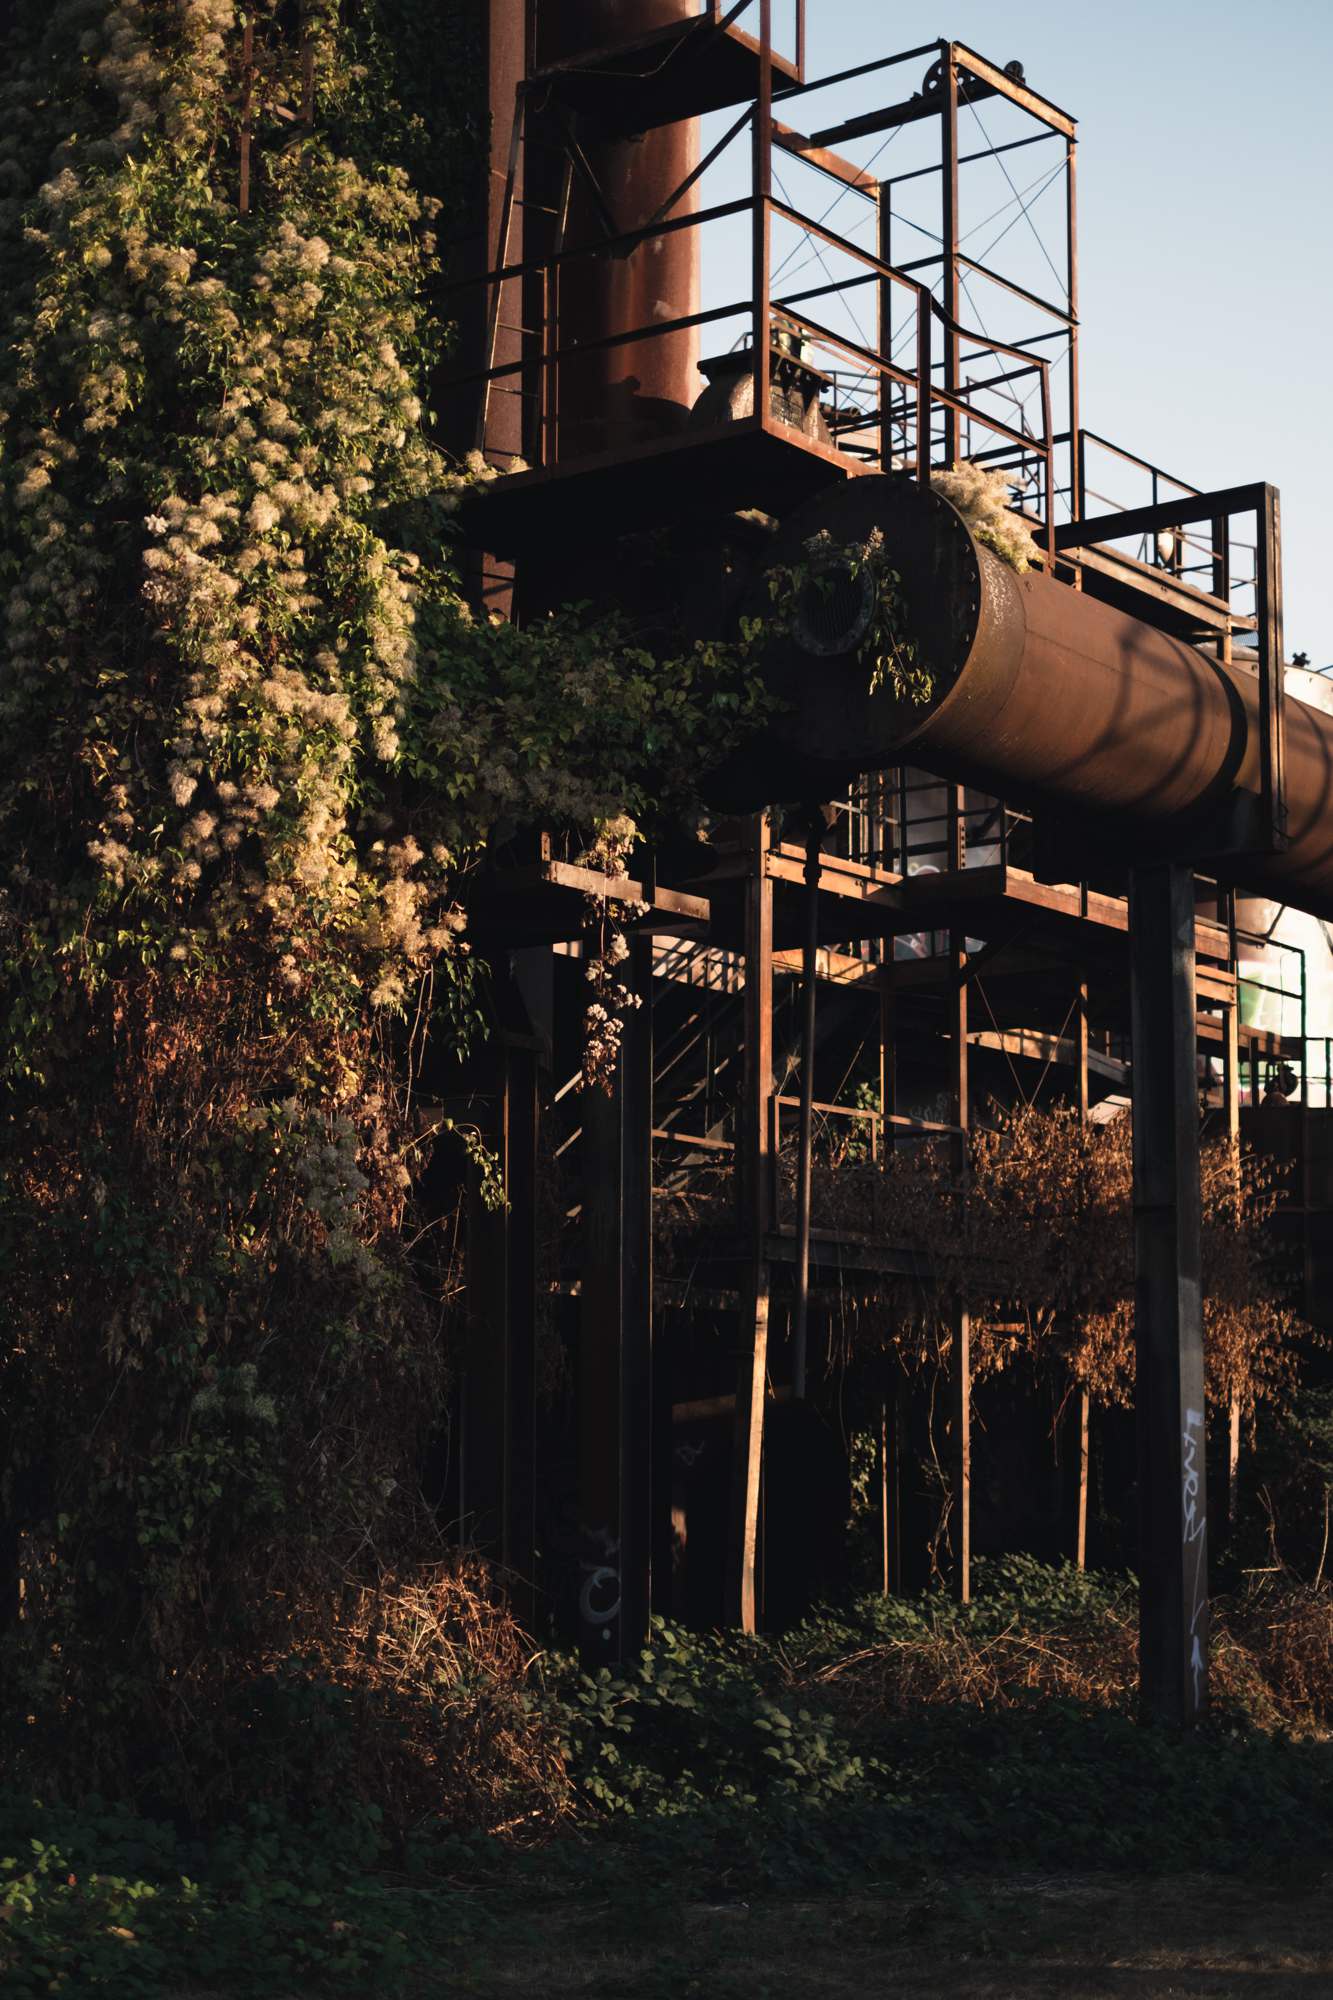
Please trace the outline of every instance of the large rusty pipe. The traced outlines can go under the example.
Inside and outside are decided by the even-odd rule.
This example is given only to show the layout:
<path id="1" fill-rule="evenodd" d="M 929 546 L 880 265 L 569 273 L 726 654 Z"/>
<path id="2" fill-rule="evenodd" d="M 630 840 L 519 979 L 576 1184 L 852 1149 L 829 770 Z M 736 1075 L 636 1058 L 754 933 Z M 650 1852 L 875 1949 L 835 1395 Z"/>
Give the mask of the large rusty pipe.
<path id="1" fill-rule="evenodd" d="M 647 239 L 627 255 L 609 255 L 596 248 L 609 222 L 625 233 L 647 224 L 691 172 L 699 157 L 698 120 L 686 119 L 629 139 L 600 140 L 594 126 L 572 133 L 581 153 L 570 206 L 567 248 L 589 246 L 589 254 L 566 262 L 560 276 L 558 337 L 562 347 L 683 317 L 700 310 L 700 250 L 697 230 L 687 229 Z M 559 435 L 561 457 L 622 448 L 682 429 L 699 389 L 697 329 L 687 329 L 625 346 L 602 348 L 562 363 L 559 372 Z M 538 0 L 537 62 L 546 67 L 594 50 L 632 44 L 699 11 L 695 0 Z M 671 211 L 676 216 L 698 209 L 697 185 Z M 648 51 L 644 63 L 662 60 Z"/>
<path id="2" fill-rule="evenodd" d="M 867 622 L 857 589 L 815 590 L 804 610 L 798 594 L 792 632 L 769 650 L 769 679 L 786 707 L 774 726 L 766 754 L 779 778 L 774 795 L 822 796 L 857 772 L 907 761 L 1018 804 L 1089 816 L 1160 834 L 1163 853 L 1179 834 L 1208 825 L 1210 810 L 1260 789 L 1258 676 L 1250 667 L 1221 661 L 1034 569 L 1021 576 L 973 537 L 949 502 L 903 478 L 865 477 L 822 496 L 787 523 L 772 558 L 780 565 L 809 564 L 808 537 L 826 528 L 833 544 L 863 544 L 879 529 L 887 562 L 898 575 L 903 621 L 933 685 L 922 705 L 870 687 L 864 655 Z M 1286 703 L 1289 847 L 1234 864 L 1245 885 L 1321 915 L 1333 915 L 1333 717 L 1294 699 Z"/>

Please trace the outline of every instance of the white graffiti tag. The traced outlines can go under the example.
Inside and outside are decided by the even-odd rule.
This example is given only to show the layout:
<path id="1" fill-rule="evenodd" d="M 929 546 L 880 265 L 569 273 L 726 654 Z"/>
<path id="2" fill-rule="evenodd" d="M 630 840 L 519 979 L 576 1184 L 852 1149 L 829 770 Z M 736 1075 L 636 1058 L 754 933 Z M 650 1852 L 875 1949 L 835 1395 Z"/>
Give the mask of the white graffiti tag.
<path id="1" fill-rule="evenodd" d="M 621 1587 L 618 1562 L 620 1542 L 604 1528 L 583 1531 L 587 1540 L 597 1548 L 602 1560 L 593 1559 L 581 1561 L 582 1582 L 579 1595 L 580 1616 L 586 1624 L 601 1629 L 602 1640 L 610 1642 L 611 1626 L 620 1613 Z"/>
<path id="2" fill-rule="evenodd" d="M 1201 1503 L 1201 1458 L 1204 1442 L 1204 1414 L 1200 1411 L 1187 1407 L 1182 1438 L 1182 1531 L 1185 1567 L 1185 1581 L 1190 1603 L 1188 1634 L 1195 1709 L 1200 1707 L 1206 1666 L 1207 1563 L 1206 1514 Z"/>

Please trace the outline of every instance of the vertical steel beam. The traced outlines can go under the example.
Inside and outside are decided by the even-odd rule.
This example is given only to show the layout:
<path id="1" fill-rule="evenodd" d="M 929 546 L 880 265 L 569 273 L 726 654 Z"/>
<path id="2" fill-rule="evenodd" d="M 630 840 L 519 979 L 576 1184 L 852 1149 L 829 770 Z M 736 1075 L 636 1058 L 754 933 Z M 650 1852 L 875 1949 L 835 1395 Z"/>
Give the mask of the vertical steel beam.
<path id="1" fill-rule="evenodd" d="M 1086 1125 L 1090 1111 L 1088 986 L 1087 977 L 1083 976 L 1079 979 L 1076 991 L 1074 1021 L 1074 1054 L 1076 1101 L 1080 1124 Z"/>
<path id="2" fill-rule="evenodd" d="M 506 1228 L 508 1327 L 507 1384 L 507 1427 L 502 1562 L 514 1579 L 512 1594 L 516 1615 L 532 1629 L 536 1613 L 535 1571 L 537 1538 L 536 1385 L 537 1190 L 540 1119 L 540 1072 L 537 1048 L 527 1041 L 507 1049 L 505 1174 L 508 1211 Z"/>
<path id="3" fill-rule="evenodd" d="M 798 1401 L 806 1396 L 812 1172 L 814 1074 L 817 1004 L 820 848 L 818 835 L 812 829 L 808 838 L 806 868 L 806 931 L 803 947 L 801 1064 L 796 1201 L 796 1230 L 792 1340 L 792 1393 Z"/>
<path id="4" fill-rule="evenodd" d="M 654 1310 L 652 1365 L 652 1426 L 650 1588 L 652 1614 L 670 1618 L 678 1609 L 675 1570 L 675 1530 L 672 1505 L 674 1444 L 673 1429 L 673 1378 L 671 1345 L 667 1333 L 678 1330 L 684 1315 L 679 1307 L 672 1312 Z"/>
<path id="5" fill-rule="evenodd" d="M 503 268 L 513 262 L 512 243 L 515 206 L 522 203 L 520 179 L 526 97 L 521 83 L 515 89 L 507 164 L 498 220 L 492 223 L 487 252 L 492 270 Z M 510 336 L 503 359 L 518 359 L 520 336 L 514 331 L 522 319 L 521 298 L 516 279 L 490 285 L 484 341 L 483 365 L 487 370 L 500 365 L 499 336 L 506 305 L 513 316 L 506 329 Z M 492 383 L 488 379 L 481 384 L 473 443 L 478 452 L 486 451 L 490 427 Z M 521 447 L 521 418 L 515 417 L 505 426 L 500 448 L 515 452 Z M 497 105 L 492 105 L 492 151 L 500 123 Z"/>
<path id="6" fill-rule="evenodd" d="M 952 1472 L 954 1493 L 953 1573 L 952 1588 L 955 1600 L 964 1605 L 971 1601 L 971 1313 L 959 1304 L 953 1310 L 951 1374 Z"/>
<path id="7" fill-rule="evenodd" d="M 950 1381 L 953 1547 L 954 1551 L 953 1592 L 960 1604 L 970 1602 L 971 1522 L 971 1313 L 957 1300 L 952 1311 L 952 1347 Z M 949 968 L 949 1028 L 951 1041 L 953 1120 L 958 1129 L 954 1152 L 958 1183 L 962 1187 L 968 1166 L 967 1136 L 970 1126 L 967 959 L 965 934 L 954 930 L 950 937 Z M 965 793 L 961 786 L 950 787 L 948 819 L 948 864 L 951 873 L 960 872 L 966 864 Z"/>
<path id="8" fill-rule="evenodd" d="M 944 357 L 944 385 L 950 396 L 958 396 L 960 373 L 959 342 L 955 327 L 959 319 L 960 281 L 958 258 L 959 219 L 958 68 L 954 45 L 949 42 L 942 47 L 943 72 L 941 113 L 942 127 L 942 304 L 952 323 L 945 330 Z M 945 427 L 947 463 L 953 465 L 960 457 L 960 422 L 957 410 L 947 406 Z"/>
<path id="9" fill-rule="evenodd" d="M 793 1394 L 798 1401 L 806 1396 L 812 1173 L 813 1121 L 822 843 L 835 818 L 833 807 L 808 807 L 805 871 L 805 928 L 802 964 L 802 1018 L 794 1291 L 792 1334 Z"/>
<path id="10" fill-rule="evenodd" d="M 1078 1399 L 1079 1439 L 1076 1543 L 1075 1557 L 1077 1569 L 1086 1569 L 1090 1458 L 1090 1393 L 1086 1386 L 1081 1386 Z"/>
<path id="11" fill-rule="evenodd" d="M 1276 846 L 1285 845 L 1287 834 L 1285 763 L 1283 603 L 1280 506 L 1277 489 L 1264 485 L 1256 512 L 1256 613 L 1258 629 L 1260 677 L 1260 741 L 1262 798 L 1265 836 Z"/>
<path id="12" fill-rule="evenodd" d="M 508 1378 L 510 1343 L 510 1305 L 509 1210 L 488 1208 L 481 1199 L 478 1174 L 469 1173 L 467 1196 L 467 1340 L 459 1397 L 459 1529 L 462 1545 L 502 1559 L 506 1528 L 506 1488 L 509 1453 Z M 496 1143 L 503 1178 L 508 1147 L 508 1096 L 501 1076 Z M 497 1067 L 504 1064 L 503 1050 L 497 1056 Z"/>
<path id="13" fill-rule="evenodd" d="M 895 941 L 891 937 L 884 942 L 889 955 L 881 967 L 878 982 L 878 1081 L 880 1112 L 878 1130 L 880 1162 L 885 1161 L 894 1147 L 894 1128 L 892 1121 L 897 1109 L 897 1043 L 895 966 L 892 956 Z"/>
<path id="14" fill-rule="evenodd" d="M 619 1066 L 609 1091 L 585 1087 L 582 1096 L 582 1176 L 579 1343 L 577 1372 L 579 1535 L 581 1546 L 578 1632 L 580 1655 L 585 1666 L 614 1665 L 621 1657 L 622 1565 L 620 1507 L 620 1455 L 623 1211 L 622 1155 L 624 1103 Z"/>
<path id="15" fill-rule="evenodd" d="M 635 1654 L 647 1639 L 651 1600 L 653 1422 L 651 1101 L 652 1097 L 651 941 L 643 938 L 633 946 L 633 980 L 641 1004 L 627 1014 L 611 1090 L 584 1089 L 583 1098 L 583 1252 L 579 1365 L 580 1516 L 584 1547 L 579 1604 L 579 1644 L 584 1664 L 612 1664 Z"/>
<path id="16" fill-rule="evenodd" d="M 1230 533 L 1230 520 L 1225 514 L 1214 519 L 1211 525 L 1212 551 L 1212 594 L 1226 604 L 1230 604 L 1232 587 Z M 1218 659 L 1230 661 L 1232 654 L 1232 631 L 1228 622 L 1218 634 L 1216 648 Z"/>
<path id="17" fill-rule="evenodd" d="M 752 824 L 750 873 L 746 883 L 743 1102 L 737 1137 L 741 1228 L 745 1244 L 746 1268 L 739 1347 L 731 1530 L 727 1584 L 727 1618 L 749 1633 L 756 1629 L 756 1566 L 766 1390 L 770 1290 L 766 1245 L 770 1190 L 770 1107 L 772 1095 L 773 885 L 767 871 L 769 836 L 766 820 L 758 816 Z"/>
<path id="18" fill-rule="evenodd" d="M 931 300 L 929 291 L 923 286 L 917 293 L 916 308 L 917 440 L 916 445 L 916 478 L 921 485 L 929 485 L 933 449 L 932 356 L 932 333 Z M 904 817 L 904 842 L 906 838 L 906 821 Z"/>
<path id="19" fill-rule="evenodd" d="M 1078 1480 L 1076 1510 L 1075 1560 L 1078 1568 L 1086 1568 L 1090 1457 L 1090 1393 L 1084 1383 L 1078 1393 L 1079 1445 L 1078 1454 Z M 1078 982 L 1075 1005 L 1075 1044 L 1076 1100 L 1080 1124 L 1086 1127 L 1090 1111 L 1089 1059 L 1088 981 L 1085 975 Z"/>
<path id="20" fill-rule="evenodd" d="M 1224 1130 L 1239 1170 L 1240 1121 L 1239 1090 L 1240 1076 L 1239 1031 L 1239 996 L 1223 1007 L 1223 1074 Z M 1228 1425 L 1225 1520 L 1229 1526 L 1234 1526 L 1237 1511 L 1241 1426 L 1240 1396 L 1233 1392 L 1229 1402 Z"/>
<path id="21" fill-rule="evenodd" d="M 1239 1088 L 1240 1084 L 1239 1011 L 1238 1001 L 1231 1001 L 1224 1006 L 1222 1016 L 1223 1042 L 1223 1074 L 1224 1128 L 1227 1139 L 1234 1147 L 1240 1143 L 1240 1126 Z"/>
<path id="22" fill-rule="evenodd" d="M 772 141 L 772 87 L 771 0 L 760 0 L 759 16 L 760 48 L 759 89 L 753 117 L 752 335 L 755 388 L 755 416 L 763 426 L 770 416 L 770 339 L 769 322 L 771 247 Z"/>
<path id="23" fill-rule="evenodd" d="M 902 1379 L 899 1373 L 885 1399 L 883 1408 L 887 1424 L 884 1458 L 885 1486 L 884 1503 L 888 1519 L 885 1540 L 885 1593 L 899 1594 L 903 1591 L 902 1474 L 905 1428 Z"/>
<path id="24" fill-rule="evenodd" d="M 521 1619 L 534 1614 L 536 1470 L 535 1401 L 536 1175 L 540 1109 L 536 1038 L 504 1034 L 496 1052 L 499 1098 L 495 1144 L 505 1196 L 504 1208 L 486 1209 L 474 1184 L 469 1191 L 469 1249 L 468 1340 L 461 1399 L 460 1524 L 465 1541 L 498 1561 L 513 1576 L 515 1607 Z"/>
<path id="25" fill-rule="evenodd" d="M 1140 1696 L 1145 1717 L 1181 1726 L 1197 1719 L 1207 1705 L 1209 1620 L 1201 1281 L 1201 1214 L 1196 1066 L 1195 915 L 1193 873 L 1181 862 L 1163 861 L 1137 864 L 1130 875 L 1130 910 L 1137 1429 L 1140 1501 Z"/>
<path id="26" fill-rule="evenodd" d="M 876 182 L 874 191 L 877 253 L 883 265 L 892 265 L 892 186 Z M 893 379 L 887 372 L 880 372 L 878 388 L 879 408 L 879 469 L 887 474 L 892 467 L 891 422 Z M 876 284 L 876 332 L 877 354 L 884 360 L 892 355 L 893 283 L 882 277 Z"/>
<path id="27" fill-rule="evenodd" d="M 643 934 L 632 941 L 630 963 L 631 987 L 638 1004 L 626 1020 L 622 1059 L 623 1135 L 622 1340 L 620 1435 L 621 1439 L 622 1649 L 631 1656 L 648 1641 L 652 1603 L 651 1577 L 655 1509 L 670 1502 L 655 1484 L 653 1252 L 652 1138 L 653 1120 L 653 939 Z"/>
<path id="28" fill-rule="evenodd" d="M 1066 152 L 1066 197 L 1067 303 L 1070 319 L 1068 415 L 1070 446 L 1070 519 L 1082 518 L 1085 500 L 1080 436 L 1081 414 L 1079 371 L 1079 306 L 1076 173 L 1077 145 L 1071 137 Z"/>

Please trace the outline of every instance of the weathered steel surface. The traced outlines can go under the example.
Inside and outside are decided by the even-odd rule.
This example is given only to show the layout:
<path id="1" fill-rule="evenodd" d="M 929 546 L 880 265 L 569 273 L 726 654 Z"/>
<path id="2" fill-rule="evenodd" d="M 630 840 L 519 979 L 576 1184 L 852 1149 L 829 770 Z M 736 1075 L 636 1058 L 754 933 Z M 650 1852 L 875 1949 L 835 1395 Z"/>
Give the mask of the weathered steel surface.
<path id="1" fill-rule="evenodd" d="M 474 379 L 463 386 L 455 386 L 489 365 L 505 366 L 521 360 L 522 287 L 513 279 L 498 287 L 499 297 L 490 301 L 477 279 L 504 262 L 505 192 L 509 174 L 516 96 L 525 74 L 524 0 L 487 0 L 477 24 L 476 57 L 485 79 L 490 142 L 477 153 L 477 176 L 463 229 L 449 252 L 450 274 L 474 282 L 459 293 L 450 311 L 456 325 L 456 356 L 442 371 L 438 387 L 441 441 L 460 458 L 474 445 L 483 386 Z M 505 389 L 492 394 L 488 429 L 493 451 L 520 455 L 523 448 L 521 401 Z M 521 151 L 516 156 L 512 207 L 519 210 L 524 196 Z M 510 251 L 517 251 L 520 230 L 510 215 Z M 495 317 L 492 352 L 490 317 Z"/>
<path id="2" fill-rule="evenodd" d="M 1187 864 L 1165 861 L 1133 869 L 1130 890 L 1133 1050 L 1133 1194 L 1135 1250 L 1135 1326 L 1140 1532 L 1140 1694 L 1144 1715 L 1179 1726 L 1196 1720 L 1206 1706 L 1208 1687 L 1208 1595 L 1198 1107 L 1197 1103 L 1194 878 Z"/>
<path id="3" fill-rule="evenodd" d="M 748 1633 L 756 1630 L 758 1613 L 756 1567 L 767 1382 L 770 1287 L 767 1235 L 770 1203 L 770 1104 L 773 1088 L 773 882 L 765 868 L 769 839 L 766 821 L 756 819 L 751 832 L 754 868 L 746 883 L 743 1091 L 738 1137 L 740 1178 L 738 1216 L 746 1244 L 746 1273 L 739 1343 L 730 1541 L 727 1569 L 726 1616 Z"/>
<path id="4" fill-rule="evenodd" d="M 772 648 L 765 671 L 788 707 L 759 751 L 721 779 L 739 792 L 763 785 L 767 766 L 781 772 L 780 795 L 829 796 L 839 779 L 905 759 L 1013 802 L 1117 820 L 1123 828 L 1200 830 L 1192 851 L 1205 851 L 1209 827 L 1241 796 L 1260 797 L 1263 783 L 1260 682 L 1253 670 L 1214 657 L 1036 570 L 1021 577 L 973 538 L 948 503 L 905 478 L 866 477 L 820 497 L 789 519 L 771 560 L 798 562 L 806 538 L 825 525 L 835 541 L 861 542 L 878 527 L 901 584 L 906 623 L 935 682 L 930 701 L 919 706 L 871 688 L 857 651 L 816 660 L 787 639 Z M 1243 881 L 1322 915 L 1333 915 L 1333 717 L 1290 699 L 1285 708 L 1288 848 L 1230 864 Z"/>
<path id="5" fill-rule="evenodd" d="M 626 256 L 602 251 L 609 223 L 623 233 L 647 225 L 689 175 L 698 157 L 698 120 L 686 119 L 628 139 L 599 139 L 590 121 L 543 133 L 547 145 L 565 139 L 577 149 L 566 247 L 589 250 L 563 268 L 560 280 L 559 321 L 561 348 L 689 315 L 700 305 L 697 231 L 679 230 L 647 239 Z M 697 329 L 685 329 L 625 346 L 604 348 L 563 361 L 559 375 L 560 457 L 621 448 L 681 429 L 699 390 Z M 540 7 L 537 22 L 537 62 L 540 69 L 592 50 L 634 42 L 697 11 L 688 0 L 563 0 Z M 697 207 L 697 187 L 686 193 L 671 213 L 678 216 Z"/>
<path id="6" fill-rule="evenodd" d="M 585 1666 L 611 1665 L 636 1656 L 649 1634 L 654 1507 L 667 1499 L 653 1490 L 652 1127 L 653 1053 L 651 939 L 641 937 L 632 948 L 631 974 L 639 1004 L 629 1012 L 609 1089 L 588 1088 L 583 1091 L 583 1197 L 582 1288 L 579 1341 L 579 1498 L 582 1550 L 579 1602 L 579 1647 Z"/>

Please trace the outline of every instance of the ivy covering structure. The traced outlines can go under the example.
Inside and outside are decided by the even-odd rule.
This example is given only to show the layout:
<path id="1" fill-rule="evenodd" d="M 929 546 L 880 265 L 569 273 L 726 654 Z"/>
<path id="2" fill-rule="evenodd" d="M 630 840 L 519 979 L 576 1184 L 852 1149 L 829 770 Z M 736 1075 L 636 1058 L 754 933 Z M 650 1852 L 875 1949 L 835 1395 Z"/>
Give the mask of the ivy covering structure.
<path id="1" fill-rule="evenodd" d="M 405 14 L 198 0 L 66 0 L 20 7 L 0 68 L 0 602 L 0 1008 L 4 1018 L 0 1193 L 0 1632 L 8 1721 L 24 1749 L 116 1767 L 204 1725 L 209 1689 L 290 1625 L 292 1594 L 410 1542 L 420 1435 L 441 1409 L 448 1260 L 415 1192 L 439 1132 L 404 1116 L 431 1012 L 456 1048 L 476 1013 L 460 891 L 496 820 L 547 816 L 586 830 L 688 804 L 703 745 L 715 746 L 750 700 L 742 659 L 718 649 L 651 664 L 625 631 L 561 615 L 528 632 L 472 622 L 450 567 L 451 511 L 472 473 L 448 466 L 429 440 L 422 404 L 447 340 L 429 309 L 437 208 L 410 175 L 456 193 L 475 131 L 425 126 L 412 108 L 423 30 Z M 431 43 L 438 72 L 466 45 L 467 11 Z"/>

